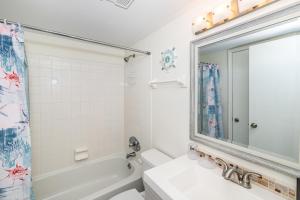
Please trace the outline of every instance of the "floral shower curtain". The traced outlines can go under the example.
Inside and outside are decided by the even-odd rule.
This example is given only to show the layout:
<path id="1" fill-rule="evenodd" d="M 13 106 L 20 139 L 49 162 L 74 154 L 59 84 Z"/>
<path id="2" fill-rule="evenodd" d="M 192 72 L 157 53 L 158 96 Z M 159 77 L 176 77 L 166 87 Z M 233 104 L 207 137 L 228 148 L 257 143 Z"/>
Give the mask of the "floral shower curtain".
<path id="1" fill-rule="evenodd" d="M 0 200 L 32 200 L 33 196 L 31 190 L 31 146 L 30 141 L 29 118 L 28 106 L 26 88 L 27 90 L 27 83 L 25 55 L 23 32 L 20 26 L 15 24 L 9 25 L 0 23 Z"/>
<path id="2" fill-rule="evenodd" d="M 222 111 L 220 89 L 220 75 L 219 66 L 215 64 L 204 63 L 200 63 L 198 70 L 198 74 L 199 92 L 198 91 L 200 101 L 198 107 L 199 108 L 198 113 L 198 119 L 200 119 L 197 126 L 202 129 L 198 132 L 202 132 L 212 137 L 220 139 L 224 139 L 224 135 L 222 117 Z"/>

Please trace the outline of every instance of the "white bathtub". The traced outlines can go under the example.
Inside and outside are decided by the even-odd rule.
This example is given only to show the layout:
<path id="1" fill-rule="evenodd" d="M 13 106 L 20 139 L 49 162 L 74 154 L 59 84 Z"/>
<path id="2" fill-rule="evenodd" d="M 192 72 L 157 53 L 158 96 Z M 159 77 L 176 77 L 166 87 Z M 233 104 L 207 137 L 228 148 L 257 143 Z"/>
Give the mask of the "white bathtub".
<path id="1" fill-rule="evenodd" d="M 119 193 L 131 188 L 135 188 L 141 191 L 143 190 L 142 179 L 142 172 L 141 165 L 135 161 L 130 162 L 131 166 L 131 170 L 128 167 L 129 162 L 120 155 L 114 155 L 107 158 L 96 161 L 89 162 L 82 165 L 61 170 L 57 172 L 47 174 L 33 179 L 33 186 L 35 194 L 37 200 L 106 200 Z"/>

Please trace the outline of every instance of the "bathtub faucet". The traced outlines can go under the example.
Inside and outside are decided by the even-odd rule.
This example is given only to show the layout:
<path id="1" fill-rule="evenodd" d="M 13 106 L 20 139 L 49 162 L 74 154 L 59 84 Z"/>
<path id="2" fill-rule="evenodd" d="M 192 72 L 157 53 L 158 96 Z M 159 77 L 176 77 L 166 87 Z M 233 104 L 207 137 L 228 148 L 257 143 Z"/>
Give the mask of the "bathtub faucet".
<path id="1" fill-rule="evenodd" d="M 136 152 L 131 152 L 133 153 L 128 153 L 126 156 L 127 159 L 131 157 L 136 157 Z"/>
<path id="2" fill-rule="evenodd" d="M 140 143 L 136 137 L 133 136 L 129 138 L 129 147 L 131 148 L 136 152 L 140 151 L 141 149 Z"/>

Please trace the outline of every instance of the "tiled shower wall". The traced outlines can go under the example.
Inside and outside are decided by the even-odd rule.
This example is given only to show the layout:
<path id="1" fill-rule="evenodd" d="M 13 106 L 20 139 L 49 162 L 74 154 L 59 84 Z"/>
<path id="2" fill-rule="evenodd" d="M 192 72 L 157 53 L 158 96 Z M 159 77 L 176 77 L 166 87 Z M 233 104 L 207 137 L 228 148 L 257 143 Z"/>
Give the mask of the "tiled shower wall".
<path id="1" fill-rule="evenodd" d="M 104 156 L 123 151 L 124 135 L 124 89 L 123 85 L 124 69 L 123 63 L 102 61 L 92 59 L 94 55 L 87 56 L 88 52 L 76 52 L 81 57 L 67 56 L 63 56 L 67 50 L 72 55 L 72 50 L 67 48 L 59 49 L 61 56 L 58 52 L 53 55 L 47 51 L 48 47 L 44 46 L 45 51 L 31 51 L 31 46 L 29 45 L 27 53 L 29 64 L 29 75 L 31 127 L 33 158 L 33 175 L 36 176 L 64 168 L 76 164 L 74 160 L 74 149 L 87 146 L 89 154 L 89 160 L 100 158 Z"/>

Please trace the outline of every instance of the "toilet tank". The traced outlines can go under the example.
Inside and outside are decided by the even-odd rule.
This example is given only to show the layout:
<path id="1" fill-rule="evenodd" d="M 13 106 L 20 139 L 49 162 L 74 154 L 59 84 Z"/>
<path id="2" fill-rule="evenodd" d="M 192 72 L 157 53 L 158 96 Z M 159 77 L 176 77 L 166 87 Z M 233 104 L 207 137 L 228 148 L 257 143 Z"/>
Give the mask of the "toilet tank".
<path id="1" fill-rule="evenodd" d="M 141 154 L 141 156 L 143 163 L 143 172 L 154 167 L 161 165 L 167 162 L 172 160 L 172 158 L 161 152 L 155 149 L 151 149 L 147 151 L 146 151 Z"/>

